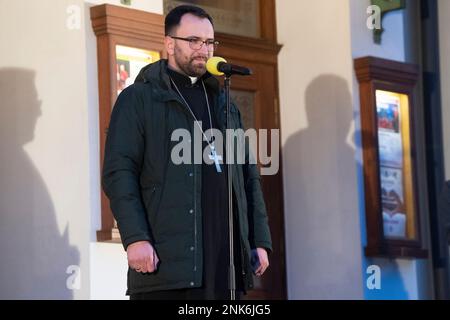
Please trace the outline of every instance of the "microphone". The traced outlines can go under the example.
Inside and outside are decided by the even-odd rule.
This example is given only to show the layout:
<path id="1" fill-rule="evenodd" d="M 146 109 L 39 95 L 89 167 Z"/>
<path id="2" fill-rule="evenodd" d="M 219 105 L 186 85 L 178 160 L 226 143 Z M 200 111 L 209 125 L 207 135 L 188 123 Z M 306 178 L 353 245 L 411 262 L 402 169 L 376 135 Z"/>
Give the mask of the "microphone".
<path id="1" fill-rule="evenodd" d="M 251 75 L 252 71 L 246 67 L 229 64 L 224 58 L 220 57 L 213 57 L 207 60 L 206 68 L 209 72 L 214 75 L 221 76 L 225 74 L 226 76 L 230 76 L 234 74 L 244 76 Z"/>

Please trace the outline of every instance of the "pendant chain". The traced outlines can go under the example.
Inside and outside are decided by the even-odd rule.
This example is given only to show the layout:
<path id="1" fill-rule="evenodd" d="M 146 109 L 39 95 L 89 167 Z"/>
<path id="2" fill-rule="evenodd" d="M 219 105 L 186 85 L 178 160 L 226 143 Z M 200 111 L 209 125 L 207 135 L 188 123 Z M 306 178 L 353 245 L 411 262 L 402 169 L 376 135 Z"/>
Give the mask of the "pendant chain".
<path id="1" fill-rule="evenodd" d="M 204 91 L 208 112 L 210 122 L 211 134 L 211 143 L 210 141 L 206 135 L 203 129 L 194 113 L 184 97 L 171 77 L 170 78 L 170 79 L 176 90 L 184 102 L 194 119 L 201 131 L 204 137 L 213 152 L 215 150 L 214 143 L 215 138 L 212 130 L 213 128 L 212 124 L 212 120 L 210 108 L 209 101 L 205 86 L 203 80 L 202 81 L 201 80 Z"/>

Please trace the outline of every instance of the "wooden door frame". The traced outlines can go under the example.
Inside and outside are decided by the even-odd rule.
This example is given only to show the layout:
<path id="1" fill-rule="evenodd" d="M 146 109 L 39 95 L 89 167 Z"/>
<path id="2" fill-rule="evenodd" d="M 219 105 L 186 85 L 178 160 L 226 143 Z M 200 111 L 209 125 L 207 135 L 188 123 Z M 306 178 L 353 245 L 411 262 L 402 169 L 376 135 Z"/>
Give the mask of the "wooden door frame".
<path id="1" fill-rule="evenodd" d="M 231 89 L 255 92 L 255 105 L 266 108 L 264 111 L 260 110 L 255 116 L 256 129 L 280 129 L 279 108 L 278 72 L 277 59 L 281 46 L 272 41 L 264 39 L 258 39 L 219 33 L 215 37 L 220 43 L 216 55 L 226 57 L 228 62 L 250 67 L 254 72 L 253 76 L 245 77 L 234 77 L 231 81 Z M 287 295 L 286 288 L 286 276 L 284 232 L 284 209 L 281 150 L 279 150 L 280 158 L 279 172 L 273 176 L 261 176 L 263 191 L 269 217 L 269 221 L 274 249 L 273 254 L 269 257 L 271 264 L 266 276 L 261 278 L 262 286 L 269 290 L 251 290 L 246 298 L 251 299 L 285 299 Z M 261 95 L 274 97 L 272 101 L 266 101 Z M 273 75 L 269 78 L 261 77 L 261 73 Z M 281 137 L 278 143 L 281 147 Z"/>

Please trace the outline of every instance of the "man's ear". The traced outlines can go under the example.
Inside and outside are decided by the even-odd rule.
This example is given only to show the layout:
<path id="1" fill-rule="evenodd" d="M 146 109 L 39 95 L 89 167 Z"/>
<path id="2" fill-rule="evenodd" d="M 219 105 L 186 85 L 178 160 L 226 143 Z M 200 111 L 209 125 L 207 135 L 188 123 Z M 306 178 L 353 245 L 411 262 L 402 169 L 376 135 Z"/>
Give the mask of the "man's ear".
<path id="1" fill-rule="evenodd" d="M 174 55 L 174 39 L 168 36 L 166 36 L 164 40 L 165 48 L 168 55 Z"/>

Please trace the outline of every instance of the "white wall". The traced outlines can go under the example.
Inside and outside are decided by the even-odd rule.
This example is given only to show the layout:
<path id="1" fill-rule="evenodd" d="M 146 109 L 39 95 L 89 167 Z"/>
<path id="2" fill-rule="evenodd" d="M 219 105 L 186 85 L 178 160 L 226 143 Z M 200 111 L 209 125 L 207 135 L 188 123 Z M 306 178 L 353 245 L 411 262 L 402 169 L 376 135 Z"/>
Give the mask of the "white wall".
<path id="1" fill-rule="evenodd" d="M 353 133 L 352 69 L 350 27 L 350 9 L 348 1 L 319 0 L 315 1 L 276 1 L 278 41 L 284 45 L 279 56 L 279 67 L 281 122 L 283 148 L 286 248 L 288 292 L 289 299 L 363 299 L 362 280 L 362 270 L 358 202 L 358 191 Z"/>
<path id="2" fill-rule="evenodd" d="M 450 127 L 448 124 L 450 121 L 450 90 L 447 88 L 450 88 L 450 63 L 449 59 L 450 55 L 450 35 L 448 31 L 450 28 L 450 1 L 440 0 L 438 1 L 439 15 L 439 30 L 440 52 L 441 74 L 441 86 L 442 108 L 443 134 L 445 165 L 446 180 L 450 180 Z"/>
<path id="3" fill-rule="evenodd" d="M 277 25 L 279 42 L 284 45 L 279 57 L 279 67 L 285 201 L 287 270 L 289 299 L 316 298 L 416 299 L 426 297 L 426 287 L 421 290 L 419 282 L 427 278 L 425 263 L 411 260 L 366 259 L 361 252 L 366 243 L 364 202 L 358 85 L 353 71 L 352 58 L 370 55 L 405 62 L 405 38 L 404 11 L 390 12 L 383 20 L 384 32 L 381 45 L 373 44 L 373 32 L 367 28 L 367 8 L 370 4 L 369 0 L 349 0 L 344 2 L 340 1 L 291 2 L 277 1 Z M 374 292 L 366 288 L 366 268 L 373 263 L 382 267 L 382 290 Z"/>
<path id="4" fill-rule="evenodd" d="M 389 12 L 382 21 L 384 31 L 381 45 L 375 44 L 373 40 L 373 31 L 368 29 L 366 25 L 368 15 L 365 11 L 370 4 L 370 0 L 349 0 L 351 9 L 351 42 L 352 57 L 357 58 L 367 56 L 372 56 L 404 62 L 408 53 L 405 47 L 405 33 L 410 31 L 404 23 L 404 10 Z M 366 277 L 365 272 L 368 265 L 380 265 L 382 278 L 381 290 L 369 290 L 364 284 L 364 298 L 369 299 L 414 299 L 427 298 L 428 289 L 425 285 L 422 289 L 420 283 L 424 283 L 423 279 L 427 279 L 427 265 L 422 261 L 393 259 L 395 260 L 363 258 L 363 276 Z M 355 122 L 355 138 L 358 146 L 356 154 L 358 161 L 358 171 L 360 214 L 363 248 L 366 244 L 366 237 L 364 189 L 363 183 L 360 115 L 360 100 L 357 80 L 354 74 L 353 79 L 353 98 Z M 412 2 L 406 5 L 411 6 Z"/>
<path id="5" fill-rule="evenodd" d="M 404 61 L 405 57 L 404 44 L 404 36 L 403 11 L 394 11 L 387 14 L 382 21 L 385 30 L 382 35 L 382 41 L 381 45 L 373 43 L 373 31 L 367 28 L 367 20 L 369 16 L 366 12 L 367 8 L 370 4 L 370 0 L 350 0 L 351 20 L 352 52 L 352 57 L 360 57 L 370 55 L 383 58 L 400 61 Z"/>
<path id="6" fill-rule="evenodd" d="M 69 30 L 66 25 L 67 15 L 66 10 L 69 5 L 83 6 L 82 0 L 48 0 L 34 1 L 22 0 L 12 1 L 0 0 L 0 26 L 2 58 L 0 62 L 0 143 L 1 147 L 0 176 L 0 251 L 2 255 L 0 270 L 0 299 L 22 298 L 37 299 L 55 298 L 64 299 L 89 298 L 89 229 L 90 225 L 88 163 L 89 155 L 87 111 L 86 107 L 85 34 L 79 30 Z M 69 290 L 66 286 L 66 268 L 71 265 L 79 266 L 81 271 L 81 286 L 79 290 Z"/>
<path id="7" fill-rule="evenodd" d="M 97 300 L 126 300 L 129 298 L 125 294 L 126 288 L 127 260 L 122 246 L 120 245 L 105 243 L 92 242 L 90 247 L 91 259 L 91 286 L 90 299 Z"/>
<path id="8" fill-rule="evenodd" d="M 120 4 L 116 1 L 51 0 L 33 1 L 24 0 L 12 1 L 1 0 L 0 28 L 2 58 L 0 62 L 0 144 L 1 148 L 0 175 L 0 250 L 3 254 L 0 269 L 0 298 L 115 299 L 125 299 L 126 277 L 126 256 L 120 244 L 102 244 L 95 242 L 95 232 L 100 228 L 100 182 L 98 128 L 98 104 L 96 40 L 91 27 L 89 7 L 100 3 Z M 162 14 L 162 0 L 152 1 L 133 1 L 133 8 Z M 80 289 L 68 290 L 66 282 L 70 275 L 65 272 L 70 265 L 78 267 L 76 279 L 81 280 Z M 76 23 L 80 18 L 80 24 L 73 29 L 68 28 L 68 22 Z"/>

